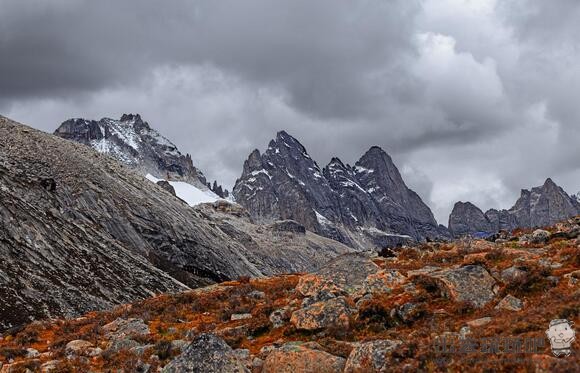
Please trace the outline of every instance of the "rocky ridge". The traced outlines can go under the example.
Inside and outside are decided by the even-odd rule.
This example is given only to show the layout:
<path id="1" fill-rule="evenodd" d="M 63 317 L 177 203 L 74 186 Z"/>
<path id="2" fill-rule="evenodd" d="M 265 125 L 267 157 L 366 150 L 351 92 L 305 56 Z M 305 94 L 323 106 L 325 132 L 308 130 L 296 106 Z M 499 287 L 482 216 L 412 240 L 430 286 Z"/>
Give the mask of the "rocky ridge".
<path id="1" fill-rule="evenodd" d="M 151 174 L 157 178 L 178 181 L 184 181 L 204 190 L 209 189 L 224 199 L 230 194 L 214 181 L 213 185 L 208 182 L 202 172 L 193 165 L 190 154 L 183 155 L 173 143 L 153 128 L 137 114 L 123 114 L 119 120 L 104 118 L 98 121 L 79 118 L 70 119 L 64 122 L 54 131 L 54 135 L 87 145 L 101 153 L 107 154 L 136 170 L 143 175 Z"/>
<path id="2" fill-rule="evenodd" d="M 284 131 L 280 131 L 264 153 L 254 150 L 244 164 L 242 175 L 235 184 L 233 194 L 237 202 L 246 207 L 257 222 L 268 223 L 274 220 L 291 219 L 303 224 L 309 230 L 359 249 L 393 246 L 410 241 L 448 237 L 446 227 L 438 226 L 431 212 L 418 195 L 407 187 L 389 155 L 376 146 L 369 149 L 354 166 L 346 165 L 336 157 L 323 169 L 310 157 L 302 144 Z"/>
<path id="3" fill-rule="evenodd" d="M 580 214 L 580 202 L 577 196 L 570 196 L 549 177 L 542 186 L 535 187 L 530 190 L 522 189 L 521 195 L 512 208 L 505 210 L 490 209 L 485 213 L 470 202 L 457 202 L 454 207 L 449 218 L 449 229 L 456 238 L 464 235 L 487 235 L 504 230 L 509 231 L 518 228 L 528 228 L 549 226 L 561 220 Z"/>
<path id="4" fill-rule="evenodd" d="M 502 242 L 468 239 L 444 243 L 426 243 L 404 248 L 388 258 L 352 252 L 342 255 L 312 273 L 233 281 L 170 295 L 162 295 L 104 312 L 91 313 L 77 319 L 34 322 L 21 329 L 4 333 L 0 339 L 0 363 L 5 371 L 41 370 L 46 371 L 82 371 L 245 372 L 263 373 L 284 372 L 383 372 L 516 371 L 559 372 L 574 371 L 580 362 L 578 354 L 563 358 L 553 357 L 544 331 L 553 319 L 564 319 L 579 323 L 580 294 L 580 216 L 557 224 L 546 231 L 522 231 Z M 523 341 L 515 346 L 499 343 L 497 350 L 487 351 L 491 337 Z M 580 346 L 577 339 L 571 347 L 575 351 Z"/>

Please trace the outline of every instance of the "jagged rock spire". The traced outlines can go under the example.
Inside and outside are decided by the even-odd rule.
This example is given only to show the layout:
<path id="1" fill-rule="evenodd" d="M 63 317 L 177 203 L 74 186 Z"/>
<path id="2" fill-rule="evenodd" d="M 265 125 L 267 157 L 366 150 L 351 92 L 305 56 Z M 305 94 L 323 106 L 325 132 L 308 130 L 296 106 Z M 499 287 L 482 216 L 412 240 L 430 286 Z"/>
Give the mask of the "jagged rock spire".
<path id="1" fill-rule="evenodd" d="M 440 237 L 447 234 L 445 228 L 438 227 L 429 208 L 422 202 L 418 195 L 407 187 L 389 155 L 378 146 L 371 147 L 353 167 L 346 165 L 338 158 L 334 157 L 322 171 L 298 140 L 284 131 L 279 131 L 262 155 L 257 149 L 253 151 L 244 164 L 243 173 L 237 181 L 233 191 L 236 201 L 246 207 L 257 221 L 271 221 L 277 219 L 294 219 L 313 231 L 356 247 L 384 246 L 407 239 L 419 239 Z M 358 238 L 361 234 L 366 237 L 362 243 Z"/>

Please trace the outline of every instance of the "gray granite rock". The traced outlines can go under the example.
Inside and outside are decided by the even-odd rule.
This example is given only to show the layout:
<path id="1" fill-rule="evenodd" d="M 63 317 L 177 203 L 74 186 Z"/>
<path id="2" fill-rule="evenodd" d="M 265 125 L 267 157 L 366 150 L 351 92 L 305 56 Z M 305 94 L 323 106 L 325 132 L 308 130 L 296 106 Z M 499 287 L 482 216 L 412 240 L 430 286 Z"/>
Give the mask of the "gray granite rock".
<path id="1" fill-rule="evenodd" d="M 250 372 L 243 360 L 220 338 L 212 334 L 201 334 L 191 342 L 181 355 L 172 361 L 163 368 L 162 372 L 167 373 L 195 373 L 199 372 L 210 373 L 235 373 Z"/>

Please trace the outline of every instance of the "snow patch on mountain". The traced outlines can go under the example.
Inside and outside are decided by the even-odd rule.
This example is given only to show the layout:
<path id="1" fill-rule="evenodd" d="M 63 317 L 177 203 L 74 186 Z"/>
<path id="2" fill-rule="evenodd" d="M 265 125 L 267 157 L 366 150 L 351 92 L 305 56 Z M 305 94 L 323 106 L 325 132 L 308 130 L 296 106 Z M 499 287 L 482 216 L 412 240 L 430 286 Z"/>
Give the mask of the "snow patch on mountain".
<path id="1" fill-rule="evenodd" d="M 168 181 L 169 183 L 175 190 L 176 195 L 183 200 L 193 207 L 202 203 L 212 203 L 216 201 L 222 199 L 210 190 L 202 190 L 190 184 L 185 182 L 175 181 Z M 146 174 L 146 178 L 152 182 L 155 183 L 164 179 L 159 179 L 150 174 Z"/>
<path id="2" fill-rule="evenodd" d="M 331 221 L 321 214 L 318 211 L 314 210 L 317 220 L 320 224 L 328 226 L 332 226 L 333 225 Z"/>

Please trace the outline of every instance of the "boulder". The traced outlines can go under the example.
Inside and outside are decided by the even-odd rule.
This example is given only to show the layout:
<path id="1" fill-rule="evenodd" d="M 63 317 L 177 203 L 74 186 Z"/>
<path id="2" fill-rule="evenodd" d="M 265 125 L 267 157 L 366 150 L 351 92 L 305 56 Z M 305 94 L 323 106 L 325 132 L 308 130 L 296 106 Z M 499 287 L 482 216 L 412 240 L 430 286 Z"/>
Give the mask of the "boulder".
<path id="1" fill-rule="evenodd" d="M 277 349 L 269 353 L 262 367 L 262 373 L 293 373 L 297 372 L 306 373 L 338 373 L 343 371 L 345 364 L 345 359 L 316 349 L 309 348 L 309 346 L 299 342 L 288 343 Z"/>
<path id="2" fill-rule="evenodd" d="M 32 359 L 37 358 L 41 355 L 40 354 L 37 349 L 31 348 L 27 348 L 26 351 L 27 351 L 26 358 L 28 359 Z"/>
<path id="3" fill-rule="evenodd" d="M 395 312 L 398 317 L 404 322 L 411 322 L 420 318 L 424 311 L 424 308 L 417 304 L 412 303 L 408 302 L 397 308 Z"/>
<path id="4" fill-rule="evenodd" d="M 187 341 L 183 340 L 175 340 L 171 341 L 171 350 L 176 351 L 180 351 L 180 352 L 184 351 L 189 344 Z"/>
<path id="5" fill-rule="evenodd" d="M 140 343 L 139 343 L 134 340 L 127 338 L 118 338 L 120 339 L 115 339 L 110 342 L 107 351 L 116 353 L 125 350 L 129 350 L 140 347 Z"/>
<path id="6" fill-rule="evenodd" d="M 521 268 L 514 266 L 513 266 L 506 269 L 501 272 L 501 278 L 504 282 L 509 283 L 515 282 L 518 281 L 523 281 L 528 276 L 528 272 L 525 270 Z"/>
<path id="7" fill-rule="evenodd" d="M 304 298 L 302 302 L 302 308 L 305 308 L 315 303 L 326 301 L 337 297 L 337 296 L 334 292 L 327 290 L 322 290 L 309 297 Z"/>
<path id="8" fill-rule="evenodd" d="M 56 370 L 60 362 L 60 360 L 51 360 L 46 362 L 41 365 L 40 369 L 42 373 L 49 373 Z M 1 369 L 1 365 L 0 367 Z"/>
<path id="9" fill-rule="evenodd" d="M 247 336 L 249 332 L 249 329 L 247 325 L 239 325 L 241 326 L 231 327 L 226 327 L 215 332 L 218 336 L 227 340 L 234 339 L 239 339 L 243 338 Z"/>
<path id="10" fill-rule="evenodd" d="M 533 232 L 531 237 L 532 239 L 531 243 L 544 243 L 548 241 L 550 237 L 550 232 L 540 229 L 538 229 Z"/>
<path id="11" fill-rule="evenodd" d="M 511 295 L 508 295 L 502 299 L 495 308 L 497 309 L 501 309 L 513 311 L 518 311 L 522 310 L 523 306 L 523 302 L 519 299 Z"/>
<path id="12" fill-rule="evenodd" d="M 473 320 L 467 322 L 467 325 L 470 327 L 479 327 L 487 324 L 491 322 L 493 318 L 489 317 L 484 317 L 482 318 L 481 318 Z"/>
<path id="13" fill-rule="evenodd" d="M 345 330 L 348 330 L 350 326 L 349 318 L 352 312 L 344 297 L 338 297 L 326 301 L 315 303 L 305 308 L 293 312 L 290 321 L 298 329 L 311 331 L 335 327 Z"/>
<path id="14" fill-rule="evenodd" d="M 86 351 L 94 346 L 92 343 L 84 340 L 74 340 L 70 342 L 65 346 L 65 353 L 68 355 L 81 355 L 85 353 Z"/>
<path id="15" fill-rule="evenodd" d="M 486 269 L 479 265 L 468 265 L 466 266 L 442 270 L 424 274 L 421 276 L 433 280 L 443 295 L 459 302 L 466 302 L 477 308 L 482 307 L 493 299 L 495 295 L 494 289 L 496 285 L 496 282 Z"/>
<path id="16" fill-rule="evenodd" d="M 385 340 L 378 340 L 361 343 L 353 349 L 349 356 L 345 366 L 344 373 L 367 373 L 391 371 L 394 366 L 389 359 L 389 355 L 401 345 L 401 341 Z"/>
<path id="17" fill-rule="evenodd" d="M 231 321 L 241 320 L 248 319 L 252 318 L 252 315 L 249 313 L 243 313 L 241 314 L 232 314 L 230 318 Z"/>
<path id="18" fill-rule="evenodd" d="M 282 327 L 288 319 L 287 313 L 287 309 L 285 308 L 281 308 L 283 309 L 278 309 L 272 312 L 269 317 L 270 322 L 271 322 L 274 329 Z"/>
<path id="19" fill-rule="evenodd" d="M 538 229 L 533 232 L 534 233 L 521 235 L 518 242 L 522 243 L 539 244 L 548 242 L 550 238 L 550 232 L 540 229 Z"/>
<path id="20" fill-rule="evenodd" d="M 109 339 L 122 339 L 125 337 L 129 337 L 137 335 L 146 335 L 150 334 L 149 328 L 142 319 L 131 318 L 129 319 L 118 318 L 110 323 L 103 326 L 103 331 L 105 332 L 105 336 Z"/>
<path id="21" fill-rule="evenodd" d="M 249 370 L 232 349 L 220 338 L 212 334 L 201 334 L 191 342 L 191 343 L 180 356 L 175 359 L 163 368 L 162 372 L 167 373 L 185 373 L 189 372 L 220 373 L 236 373 L 249 372 Z"/>
<path id="22" fill-rule="evenodd" d="M 324 292 L 336 294 L 344 294 L 343 290 L 340 288 L 330 280 L 313 274 L 308 274 L 301 277 L 296 287 L 296 291 L 297 291 L 302 295 L 306 297 L 311 297 L 315 295 L 320 292 Z"/>
<path id="23" fill-rule="evenodd" d="M 316 274 L 321 277 L 330 281 L 334 284 L 348 293 L 353 294 L 362 288 L 368 276 L 379 272 L 380 268 L 366 255 L 358 253 L 344 254 L 332 260 L 322 267 Z"/>
<path id="24" fill-rule="evenodd" d="M 252 290 L 248 295 L 248 297 L 257 300 L 263 300 L 266 298 L 266 294 L 264 292 L 256 290 Z"/>
<path id="25" fill-rule="evenodd" d="M 363 284 L 363 289 L 364 293 L 369 293 L 373 294 L 380 293 L 387 293 L 391 291 L 396 286 L 405 282 L 406 277 L 396 270 L 388 269 L 390 270 L 382 270 L 376 273 L 369 275 L 365 280 Z"/>
<path id="26" fill-rule="evenodd" d="M 413 270 L 407 271 L 407 277 L 412 277 L 426 274 L 438 271 L 442 268 L 434 266 L 425 266 L 425 267 L 415 270 Z"/>

